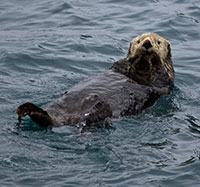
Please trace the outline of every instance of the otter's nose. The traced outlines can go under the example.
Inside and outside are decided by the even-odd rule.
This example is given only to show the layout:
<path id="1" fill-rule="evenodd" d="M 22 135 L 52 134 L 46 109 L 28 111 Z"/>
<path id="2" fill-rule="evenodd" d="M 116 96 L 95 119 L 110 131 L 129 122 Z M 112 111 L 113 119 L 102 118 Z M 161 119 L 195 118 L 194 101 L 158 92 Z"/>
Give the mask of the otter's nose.
<path id="1" fill-rule="evenodd" d="M 143 43 L 143 47 L 145 47 L 147 49 L 151 48 L 152 46 L 151 42 L 148 40 L 147 40 Z"/>

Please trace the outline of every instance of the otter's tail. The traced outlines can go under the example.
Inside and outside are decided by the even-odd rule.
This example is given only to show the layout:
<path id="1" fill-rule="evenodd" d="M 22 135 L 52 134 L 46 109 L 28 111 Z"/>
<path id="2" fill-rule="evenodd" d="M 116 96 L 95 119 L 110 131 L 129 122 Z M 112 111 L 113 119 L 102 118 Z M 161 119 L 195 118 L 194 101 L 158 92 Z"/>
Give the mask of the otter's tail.
<path id="1" fill-rule="evenodd" d="M 26 103 L 25 103 L 21 105 L 17 108 L 16 112 L 18 115 L 18 120 L 20 124 L 21 122 L 21 118 L 26 116 L 29 115 L 32 120 L 36 123 L 40 125 L 42 127 L 47 127 L 52 126 L 52 120 L 48 113 L 42 109 L 33 104 L 29 102 L 28 102 Z"/>

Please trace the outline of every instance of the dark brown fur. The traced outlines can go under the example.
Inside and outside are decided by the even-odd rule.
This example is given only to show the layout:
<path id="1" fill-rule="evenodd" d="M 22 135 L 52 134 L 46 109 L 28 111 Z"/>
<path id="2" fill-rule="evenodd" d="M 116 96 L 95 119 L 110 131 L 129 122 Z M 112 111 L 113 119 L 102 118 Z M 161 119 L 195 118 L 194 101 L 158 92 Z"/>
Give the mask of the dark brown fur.
<path id="1" fill-rule="evenodd" d="M 52 126 L 73 125 L 82 123 L 86 126 L 96 125 L 100 122 L 106 127 L 110 118 L 119 118 L 120 116 L 137 115 L 146 108 L 153 105 L 157 101 L 159 97 L 165 94 L 169 94 L 173 86 L 174 78 L 174 72 L 171 57 L 171 52 L 169 42 L 155 34 L 151 33 L 142 35 L 136 38 L 141 40 L 141 44 L 137 46 L 134 39 L 131 43 L 127 57 L 114 63 L 112 67 L 107 71 L 80 83 L 69 90 L 60 98 L 59 98 L 52 103 L 44 110 L 31 103 L 26 103 L 18 107 L 17 111 L 19 122 L 21 122 L 21 117 L 28 115 L 30 116 L 32 120 L 41 126 L 45 127 Z M 156 41 L 160 39 L 163 43 L 161 47 L 157 46 Z"/>

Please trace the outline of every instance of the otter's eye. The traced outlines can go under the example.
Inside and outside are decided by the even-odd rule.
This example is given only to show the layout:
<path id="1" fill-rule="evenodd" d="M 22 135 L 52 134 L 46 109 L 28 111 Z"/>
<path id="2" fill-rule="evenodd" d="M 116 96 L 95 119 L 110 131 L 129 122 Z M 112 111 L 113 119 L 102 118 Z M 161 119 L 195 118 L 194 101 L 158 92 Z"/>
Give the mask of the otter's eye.
<path id="1" fill-rule="evenodd" d="M 137 40 L 137 44 L 141 43 L 140 42 L 140 40 Z"/>
<path id="2" fill-rule="evenodd" d="M 157 42 L 159 46 L 161 44 L 162 43 L 158 40 Z"/>

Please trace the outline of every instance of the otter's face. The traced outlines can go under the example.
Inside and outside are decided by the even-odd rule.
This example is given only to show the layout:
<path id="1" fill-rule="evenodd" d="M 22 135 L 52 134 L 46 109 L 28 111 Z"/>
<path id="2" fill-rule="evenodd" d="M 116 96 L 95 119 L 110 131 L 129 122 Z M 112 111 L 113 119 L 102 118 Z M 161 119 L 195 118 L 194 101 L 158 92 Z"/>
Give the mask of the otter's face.
<path id="1" fill-rule="evenodd" d="M 151 83 L 156 79 L 163 74 L 167 75 L 172 82 L 174 81 L 174 72 L 172 63 L 171 58 L 171 54 L 170 43 L 166 40 L 158 35 L 153 33 L 146 33 L 135 38 L 131 41 L 129 49 L 127 56 L 128 61 L 132 64 L 130 68 L 130 73 L 132 78 L 135 79 L 135 78 L 139 80 L 139 79 L 144 80 L 147 84 Z"/>
<path id="2" fill-rule="evenodd" d="M 130 45 L 129 52 L 127 56 L 128 57 L 139 55 L 147 53 L 155 53 L 163 60 L 167 58 L 170 53 L 170 43 L 165 39 L 156 34 L 152 33 L 146 33 L 148 34 L 144 34 L 137 37 L 132 40 Z"/>

